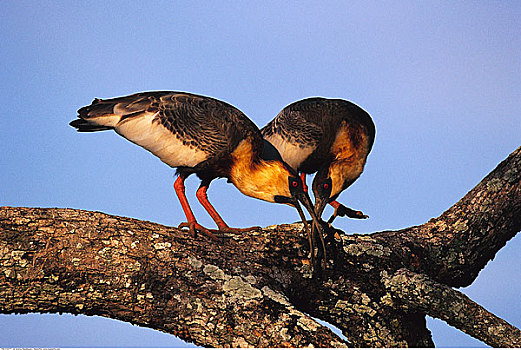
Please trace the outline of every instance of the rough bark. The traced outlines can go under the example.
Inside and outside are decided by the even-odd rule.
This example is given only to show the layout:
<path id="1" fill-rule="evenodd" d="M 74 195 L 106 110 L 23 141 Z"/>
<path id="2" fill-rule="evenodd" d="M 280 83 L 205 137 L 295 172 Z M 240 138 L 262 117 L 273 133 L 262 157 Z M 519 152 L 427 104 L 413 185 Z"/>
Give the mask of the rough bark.
<path id="1" fill-rule="evenodd" d="M 516 328 L 500 318 L 492 314 L 460 292 L 440 283 L 436 282 L 424 275 L 414 273 L 404 269 L 400 269 L 384 283 L 397 302 L 402 303 L 402 307 L 409 307 L 415 310 L 422 310 L 437 318 L 443 319 L 448 323 L 470 335 L 481 340 L 494 347 L 510 346 L 521 347 L 521 332 Z"/>
<path id="2" fill-rule="evenodd" d="M 339 346 L 376 347 L 433 346 L 431 335 L 425 324 L 425 315 L 437 317 L 492 346 L 521 346 L 521 332 L 451 288 L 471 284 L 481 269 L 521 228 L 521 147 L 514 152 L 462 199 L 439 217 L 419 226 L 364 235 L 331 234 L 328 240 L 329 268 L 311 273 L 306 240 L 301 224 L 275 226 L 244 233 L 216 242 L 201 235 L 193 238 L 185 231 L 148 222 L 73 209 L 1 207 L 0 212 L 0 313 L 55 312 L 105 316 L 161 330 L 202 346 L 254 346 L 261 347 L 308 346 L 334 347 Z M 312 315 L 340 327 L 348 341 L 344 341 L 314 320 Z"/>

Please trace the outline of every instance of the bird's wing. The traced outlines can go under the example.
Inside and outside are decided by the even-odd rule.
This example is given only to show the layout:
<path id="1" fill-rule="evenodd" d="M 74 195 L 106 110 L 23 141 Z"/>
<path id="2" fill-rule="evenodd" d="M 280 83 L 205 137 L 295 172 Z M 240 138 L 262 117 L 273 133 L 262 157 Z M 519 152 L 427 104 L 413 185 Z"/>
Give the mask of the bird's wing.
<path id="1" fill-rule="evenodd" d="M 262 130 L 263 136 L 268 139 L 274 135 L 278 134 L 287 141 L 301 145 L 311 145 L 315 146 L 318 144 L 327 148 L 335 140 L 332 136 L 336 135 L 339 128 L 343 121 L 350 123 L 360 123 L 365 127 L 371 146 L 374 140 L 375 134 L 375 126 L 369 114 L 357 105 L 349 101 L 341 99 L 331 99 L 319 97 L 312 97 L 294 102 L 287 106 L 268 124 Z"/>
<path id="2" fill-rule="evenodd" d="M 324 133 L 320 120 L 310 120 L 308 116 L 309 109 L 295 108 L 294 103 L 285 108 L 271 121 L 261 130 L 263 137 L 273 145 L 279 152 L 283 160 L 296 170 L 300 170 L 301 166 L 312 153 L 315 152 L 323 137 Z"/>
<path id="3" fill-rule="evenodd" d="M 79 117 L 90 124 L 112 128 L 122 136 L 155 154 L 164 162 L 173 167 L 192 167 L 221 153 L 232 150 L 248 132 L 259 132 L 252 122 L 240 111 L 227 103 L 212 98 L 181 92 L 145 92 L 128 96 L 102 100 L 97 99 L 89 106 L 84 107 L 79 110 Z M 241 129 L 240 126 L 245 123 L 251 128 Z"/>
<path id="4" fill-rule="evenodd" d="M 228 142 L 226 135 L 231 131 L 227 130 L 226 126 L 232 123 L 230 119 L 230 109 L 224 105 L 215 100 L 203 97 L 186 94 L 181 94 L 177 93 L 163 96 L 157 104 L 158 114 L 155 119 L 169 131 L 178 138 L 182 140 L 185 145 L 195 147 L 211 155 L 227 148 Z"/>
<path id="5" fill-rule="evenodd" d="M 264 137 L 268 138 L 274 135 L 278 135 L 291 144 L 296 144 L 303 147 L 308 146 L 314 147 L 320 140 L 323 134 L 322 126 L 314 120 L 309 120 L 307 111 L 303 110 L 285 107 L 272 121 L 270 121 L 261 131 Z"/>

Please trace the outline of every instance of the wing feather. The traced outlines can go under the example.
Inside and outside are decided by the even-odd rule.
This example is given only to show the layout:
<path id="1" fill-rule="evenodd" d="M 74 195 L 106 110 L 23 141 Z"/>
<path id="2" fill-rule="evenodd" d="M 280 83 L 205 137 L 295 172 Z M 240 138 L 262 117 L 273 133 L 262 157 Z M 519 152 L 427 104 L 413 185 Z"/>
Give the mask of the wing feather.
<path id="1" fill-rule="evenodd" d="M 320 164 L 332 157 L 329 152 L 339 130 L 344 123 L 364 126 L 368 135 L 369 151 L 374 141 L 375 129 L 373 122 L 369 114 L 356 105 L 348 101 L 340 99 L 329 99 L 318 97 L 313 97 L 294 102 L 287 106 L 271 121 L 261 130 L 263 137 L 277 148 L 286 162 L 296 169 L 307 172 L 317 171 Z"/>
<path id="2" fill-rule="evenodd" d="M 236 108 L 224 102 L 208 97 L 182 92 L 158 91 L 156 92 L 144 92 L 122 97 L 101 100 L 96 98 L 91 105 L 81 108 L 78 112 L 82 123 L 75 122 L 76 125 L 86 123 L 92 125 L 91 129 L 99 130 L 111 128 L 124 137 L 148 150 L 157 156 L 164 162 L 173 167 L 193 167 L 201 163 L 231 152 L 239 143 L 243 139 L 249 137 L 257 143 L 262 143 L 262 137 L 256 125 Z"/>

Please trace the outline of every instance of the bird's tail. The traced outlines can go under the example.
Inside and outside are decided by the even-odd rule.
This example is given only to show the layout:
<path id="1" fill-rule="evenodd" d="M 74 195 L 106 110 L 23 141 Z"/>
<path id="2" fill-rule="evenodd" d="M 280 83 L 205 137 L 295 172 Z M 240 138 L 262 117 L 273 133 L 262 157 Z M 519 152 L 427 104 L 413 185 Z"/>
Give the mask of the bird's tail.
<path id="1" fill-rule="evenodd" d="M 119 121 L 136 113 L 137 111 L 142 112 L 143 110 L 142 106 L 137 102 L 143 99 L 136 99 L 136 95 L 131 96 L 109 99 L 94 99 L 90 105 L 83 107 L 78 110 L 78 119 L 73 120 L 69 124 L 80 132 L 93 132 L 113 129 Z"/>

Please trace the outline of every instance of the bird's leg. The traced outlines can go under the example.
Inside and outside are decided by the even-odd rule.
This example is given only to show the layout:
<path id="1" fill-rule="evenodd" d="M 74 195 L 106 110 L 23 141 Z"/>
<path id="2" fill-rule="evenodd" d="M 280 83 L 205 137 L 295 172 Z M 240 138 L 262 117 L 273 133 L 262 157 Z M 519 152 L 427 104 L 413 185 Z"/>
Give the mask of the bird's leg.
<path id="1" fill-rule="evenodd" d="M 306 174 L 302 172 L 301 171 L 300 175 L 303 185 L 303 189 L 306 193 L 308 192 L 308 188 L 306 184 Z"/>
<path id="2" fill-rule="evenodd" d="M 215 222 L 219 228 L 219 229 L 224 228 L 228 228 L 228 226 L 221 217 L 215 209 L 211 204 L 208 199 L 207 194 L 208 185 L 205 185 L 201 184 L 196 193 L 196 195 L 202 205 L 206 210 Z"/>
<path id="3" fill-rule="evenodd" d="M 336 217 L 339 216 L 346 216 L 351 218 L 360 219 L 366 219 L 370 216 L 364 214 L 360 211 L 354 210 L 352 209 L 347 207 L 335 200 L 328 203 L 331 205 L 335 208 L 335 210 L 331 217 L 329 218 L 328 223 L 331 224 Z"/>
<path id="4" fill-rule="evenodd" d="M 209 201 L 207 195 L 207 190 L 210 182 L 203 182 L 197 191 L 196 195 L 203 207 L 204 207 L 215 222 L 221 232 L 234 233 L 244 232 L 259 228 L 260 227 L 242 228 L 232 228 L 227 225 Z"/>
<path id="5" fill-rule="evenodd" d="M 179 199 L 184 212 L 188 222 L 183 222 L 178 226 L 179 228 L 188 227 L 190 232 L 194 235 L 196 229 L 201 231 L 209 237 L 213 239 L 217 239 L 209 230 L 198 224 L 186 198 L 185 191 L 184 181 L 186 177 L 181 175 L 176 179 L 174 184 L 174 188 L 177 195 Z"/>

